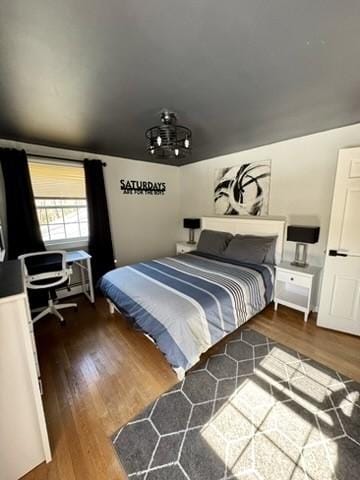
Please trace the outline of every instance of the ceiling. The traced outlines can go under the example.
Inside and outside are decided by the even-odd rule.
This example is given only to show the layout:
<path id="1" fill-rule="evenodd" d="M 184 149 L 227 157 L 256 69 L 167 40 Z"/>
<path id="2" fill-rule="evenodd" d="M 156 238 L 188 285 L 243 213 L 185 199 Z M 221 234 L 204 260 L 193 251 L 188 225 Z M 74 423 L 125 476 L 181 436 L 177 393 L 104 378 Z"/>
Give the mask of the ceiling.
<path id="1" fill-rule="evenodd" d="M 158 124 L 160 112 L 164 107 L 177 112 L 180 122 L 193 130 L 193 149 L 191 157 L 179 162 L 188 163 L 310 133 L 360 122 L 360 0 L 94 0 L 1 0 L 0 33 L 0 137 L 36 143 L 152 161 L 145 149 L 144 132 L 148 127 Z"/>

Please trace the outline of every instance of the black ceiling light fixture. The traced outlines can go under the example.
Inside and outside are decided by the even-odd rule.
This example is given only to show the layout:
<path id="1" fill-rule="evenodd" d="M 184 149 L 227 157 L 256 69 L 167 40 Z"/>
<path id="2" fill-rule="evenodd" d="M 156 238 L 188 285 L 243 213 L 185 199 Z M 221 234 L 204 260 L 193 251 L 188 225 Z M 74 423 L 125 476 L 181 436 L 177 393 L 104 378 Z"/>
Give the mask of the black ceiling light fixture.
<path id="1" fill-rule="evenodd" d="M 147 141 L 147 149 L 150 155 L 160 159 L 179 158 L 184 158 L 191 152 L 191 140 L 192 134 L 190 129 L 186 127 L 177 124 L 177 118 L 175 113 L 164 110 L 161 114 L 161 125 L 152 127 L 147 130 L 145 134 Z"/>

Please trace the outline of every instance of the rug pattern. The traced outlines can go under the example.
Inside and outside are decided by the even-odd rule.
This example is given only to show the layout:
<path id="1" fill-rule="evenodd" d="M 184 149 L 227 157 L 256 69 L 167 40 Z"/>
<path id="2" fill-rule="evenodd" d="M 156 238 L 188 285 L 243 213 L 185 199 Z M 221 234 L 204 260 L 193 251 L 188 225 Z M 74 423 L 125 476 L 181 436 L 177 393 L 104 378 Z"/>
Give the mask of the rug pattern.
<path id="1" fill-rule="evenodd" d="M 113 444 L 129 478 L 136 480 L 225 480 L 229 479 L 256 480 L 360 480 L 360 384 L 250 329 L 242 329 L 215 354 L 186 375 L 185 379 L 160 397 L 143 412 L 114 435 Z"/>

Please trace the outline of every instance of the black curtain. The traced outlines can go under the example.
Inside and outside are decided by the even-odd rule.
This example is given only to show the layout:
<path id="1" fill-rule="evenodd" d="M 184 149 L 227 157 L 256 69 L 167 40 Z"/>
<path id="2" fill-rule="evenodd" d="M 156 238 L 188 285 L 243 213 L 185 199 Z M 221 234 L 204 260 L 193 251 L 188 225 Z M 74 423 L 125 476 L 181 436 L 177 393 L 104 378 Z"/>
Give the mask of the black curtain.
<path id="1" fill-rule="evenodd" d="M 8 244 L 8 259 L 16 259 L 20 254 L 46 250 L 42 239 L 34 199 L 26 154 L 24 150 L 6 149 L 0 149 L 0 159 L 2 167 L 5 189 Z"/>
<path id="2" fill-rule="evenodd" d="M 114 268 L 114 257 L 108 211 L 105 188 L 102 162 L 99 160 L 85 160 L 84 163 L 87 201 L 88 205 L 89 221 L 89 252 L 92 257 L 92 270 L 95 284 L 101 276 L 110 270 Z"/>

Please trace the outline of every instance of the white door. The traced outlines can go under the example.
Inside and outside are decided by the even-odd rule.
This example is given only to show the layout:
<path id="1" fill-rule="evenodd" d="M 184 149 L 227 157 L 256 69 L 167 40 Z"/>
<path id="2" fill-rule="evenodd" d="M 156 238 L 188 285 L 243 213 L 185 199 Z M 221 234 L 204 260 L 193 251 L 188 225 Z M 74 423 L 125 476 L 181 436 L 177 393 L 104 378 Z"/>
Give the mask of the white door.
<path id="1" fill-rule="evenodd" d="M 328 241 L 317 324 L 321 326 L 354 334 L 360 335 L 360 148 L 341 149 L 339 154 Z"/>

